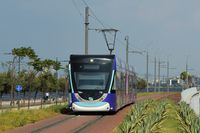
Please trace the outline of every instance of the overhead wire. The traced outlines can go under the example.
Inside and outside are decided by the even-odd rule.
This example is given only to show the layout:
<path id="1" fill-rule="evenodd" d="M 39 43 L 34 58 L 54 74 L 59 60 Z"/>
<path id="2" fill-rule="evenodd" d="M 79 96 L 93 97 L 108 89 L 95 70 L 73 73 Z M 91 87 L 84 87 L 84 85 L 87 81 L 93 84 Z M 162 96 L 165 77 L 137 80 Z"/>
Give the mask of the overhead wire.
<path id="1" fill-rule="evenodd" d="M 85 0 L 82 0 L 82 1 L 84 5 L 89 7 L 91 12 L 91 17 L 97 21 L 103 28 L 108 29 L 110 28 L 111 29 L 114 29 L 110 27 L 112 26 L 107 26 L 109 25 L 105 26 L 105 25 L 97 16 L 94 12 L 93 10 Z M 120 40 L 116 38 L 116 40 L 117 40 L 122 44 L 124 45 L 124 43 Z M 112 34 L 111 32 L 110 34 Z M 93 16 L 92 17 L 92 15 L 93 15 Z"/>
<path id="2" fill-rule="evenodd" d="M 85 0 L 82 0 L 82 2 L 86 5 L 84 6 L 88 6 L 89 8 L 89 6 Z"/>
<path id="3" fill-rule="evenodd" d="M 91 12 L 91 17 L 94 19 L 99 23 L 100 23 L 103 28 L 106 28 L 105 24 L 97 17 L 93 10 L 89 5 L 90 4 L 86 4 L 88 3 L 84 0 L 81 1 L 83 2 L 85 6 L 89 7 L 89 8 Z M 93 15 L 93 16 L 92 17 L 92 15 Z"/>
<path id="4" fill-rule="evenodd" d="M 90 11 L 91 12 L 90 17 L 96 21 L 101 25 L 103 29 L 113 29 L 112 27 L 102 22 L 101 19 L 98 18 L 96 14 L 95 14 L 93 10 L 85 0 L 81 0 L 84 5 L 85 6 L 89 7 Z M 83 19 L 84 21 L 84 17 L 83 15 L 78 7 L 77 2 L 76 4 L 75 0 L 72 0 L 74 6 L 77 10 L 79 14 Z M 133 48 L 133 45 L 129 44 L 129 49 L 135 49 L 137 51 L 145 52 L 144 51 L 146 50 L 137 47 L 136 49 L 135 47 Z M 116 41 L 120 44 L 124 46 L 126 46 L 126 43 L 120 39 L 116 38 Z M 113 37 L 114 36 L 110 31 L 109 34 L 107 34 L 109 38 L 109 39 Z M 118 32 L 123 36 L 127 36 L 123 33 L 122 32 L 122 31 L 118 30 Z M 149 56 L 152 56 L 154 55 L 151 55 L 149 52 Z"/>
<path id="5" fill-rule="evenodd" d="M 72 2 L 74 6 L 78 13 L 82 18 L 84 21 L 84 17 L 77 4 L 75 0 L 72 0 Z"/>
<path id="6" fill-rule="evenodd" d="M 90 17 L 97 21 L 104 29 L 114 29 L 112 27 L 105 24 L 100 20 L 94 12 L 93 10 L 85 0 L 81 0 L 84 5 L 88 7 L 89 7 L 90 11 L 91 12 Z M 124 46 L 126 46 L 125 42 L 117 38 L 116 37 L 116 41 L 120 44 Z M 106 34 L 110 37 L 108 38 L 112 38 L 113 35 L 110 31 L 109 34 Z M 123 35 L 124 34 L 124 36 L 126 36 L 123 32 L 122 34 L 122 31 L 119 30 L 117 31 Z M 136 48 L 131 47 L 133 46 L 129 44 L 129 48 L 131 49 L 135 49 Z M 145 51 L 139 48 L 138 48 L 135 50 L 141 51 Z"/>
<path id="7" fill-rule="evenodd" d="M 93 10 L 85 0 L 82 0 L 83 4 L 88 7 L 89 7 L 90 11 L 91 12 L 90 17 L 97 21 L 104 29 L 114 29 L 110 27 L 112 26 L 105 25 L 97 16 L 94 12 Z M 150 58 L 152 56 L 149 52 L 144 50 L 145 49 L 137 48 L 133 48 L 132 45 L 129 44 L 129 49 L 134 49 L 136 51 L 143 52 L 141 53 L 148 52 Z M 125 41 L 123 41 L 120 39 L 116 38 L 116 41 L 120 44 L 124 46 L 126 46 L 126 45 Z M 109 32 L 111 34 L 107 34 L 109 38 L 110 36 L 110 38 L 115 35 L 113 35 L 113 34 Z M 125 37 L 126 35 L 119 30 L 118 32 Z"/>

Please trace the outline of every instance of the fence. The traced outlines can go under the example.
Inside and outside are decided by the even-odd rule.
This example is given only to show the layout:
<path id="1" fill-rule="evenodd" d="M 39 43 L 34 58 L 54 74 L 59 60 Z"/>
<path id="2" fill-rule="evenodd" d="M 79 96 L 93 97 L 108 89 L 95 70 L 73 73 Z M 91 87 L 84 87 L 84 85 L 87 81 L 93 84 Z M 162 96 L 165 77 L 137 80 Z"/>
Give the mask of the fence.
<path id="1" fill-rule="evenodd" d="M 59 91 L 60 92 L 49 92 L 49 94 L 48 98 L 46 97 L 45 97 L 44 93 L 40 92 L 37 93 L 37 95 L 35 95 L 35 92 L 28 93 L 28 92 L 24 94 L 25 93 L 19 92 L 14 92 L 14 97 L 11 96 L 11 94 L 5 94 L 5 93 L 1 95 L 0 100 L 0 108 L 1 112 L 7 110 L 15 108 L 16 109 L 25 108 L 29 109 L 30 108 L 34 108 L 38 107 L 42 108 L 44 106 L 61 103 L 67 101 L 67 93 L 62 91 L 63 92 Z"/>
<path id="2" fill-rule="evenodd" d="M 148 92 L 160 92 L 158 91 L 163 92 L 168 92 L 169 89 L 169 92 L 180 92 L 184 89 L 181 87 L 171 87 L 169 88 L 165 87 L 157 88 L 159 87 L 155 88 L 150 86 L 148 89 Z M 147 88 L 143 88 L 145 89 L 139 89 L 136 91 L 141 92 L 147 92 Z"/>

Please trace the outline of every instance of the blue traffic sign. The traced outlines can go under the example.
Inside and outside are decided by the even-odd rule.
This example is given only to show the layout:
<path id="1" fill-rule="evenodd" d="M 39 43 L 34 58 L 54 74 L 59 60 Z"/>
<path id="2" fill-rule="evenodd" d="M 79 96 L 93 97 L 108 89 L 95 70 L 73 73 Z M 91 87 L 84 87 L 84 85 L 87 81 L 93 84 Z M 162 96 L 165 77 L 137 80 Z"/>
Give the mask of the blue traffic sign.
<path id="1" fill-rule="evenodd" d="M 22 86 L 20 85 L 16 85 L 16 91 L 19 91 L 17 92 L 22 91 Z"/>

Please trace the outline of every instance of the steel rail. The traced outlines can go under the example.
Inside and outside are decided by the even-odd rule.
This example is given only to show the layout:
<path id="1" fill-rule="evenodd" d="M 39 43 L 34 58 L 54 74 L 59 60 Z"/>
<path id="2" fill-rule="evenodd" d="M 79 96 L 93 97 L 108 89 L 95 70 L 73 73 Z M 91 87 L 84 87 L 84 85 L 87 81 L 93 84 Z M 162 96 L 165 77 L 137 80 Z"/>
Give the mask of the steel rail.
<path id="1" fill-rule="evenodd" d="M 72 119 L 76 117 L 77 117 L 77 115 L 73 115 L 73 116 L 68 117 L 61 120 L 55 122 L 46 126 L 42 127 L 31 132 L 32 133 L 39 133 L 47 129 L 58 125 L 62 123 Z"/>
<path id="2" fill-rule="evenodd" d="M 80 133 L 85 129 L 93 125 L 98 121 L 104 117 L 104 115 L 102 115 L 98 117 L 94 120 L 87 122 L 81 126 L 81 127 L 76 129 L 70 132 L 75 133 Z"/>

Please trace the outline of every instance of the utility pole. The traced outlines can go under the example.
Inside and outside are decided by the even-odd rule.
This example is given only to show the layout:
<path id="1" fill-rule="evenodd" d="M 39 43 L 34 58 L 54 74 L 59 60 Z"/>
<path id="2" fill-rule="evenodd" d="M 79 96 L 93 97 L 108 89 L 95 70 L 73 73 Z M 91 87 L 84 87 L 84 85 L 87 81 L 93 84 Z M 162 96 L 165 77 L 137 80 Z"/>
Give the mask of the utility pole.
<path id="1" fill-rule="evenodd" d="M 127 36 L 125 37 L 126 43 L 126 66 L 128 66 L 128 59 L 129 47 L 128 49 L 129 41 L 129 36 Z"/>
<path id="2" fill-rule="evenodd" d="M 156 73 L 157 75 L 156 70 L 157 69 L 156 66 L 157 66 L 156 57 L 154 59 L 154 93 L 157 89 L 156 90 L 157 85 L 155 84 L 157 84 L 156 79 L 157 81 L 156 76 L 157 76 Z"/>
<path id="3" fill-rule="evenodd" d="M 160 60 L 159 58 L 158 65 L 158 90 L 160 93 L 160 63 L 161 65 Z"/>
<path id="4" fill-rule="evenodd" d="M 85 10 L 85 55 L 88 55 L 88 38 L 89 24 L 89 7 L 86 7 Z"/>
<path id="5" fill-rule="evenodd" d="M 147 92 L 149 92 L 149 86 L 148 81 L 149 83 L 148 78 L 149 74 L 148 70 L 149 60 L 149 55 L 147 50 L 146 55 L 146 76 L 147 88 Z"/>
<path id="6" fill-rule="evenodd" d="M 186 61 L 186 90 L 188 87 L 188 58 Z"/>
<path id="7" fill-rule="evenodd" d="M 158 90 L 160 93 L 160 86 L 161 88 L 160 83 L 160 74 L 161 64 L 166 63 L 164 61 L 160 61 L 160 60 L 159 58 L 158 65 Z M 162 69 L 163 67 L 166 68 L 166 65 L 165 67 L 163 66 L 162 65 Z"/>
<path id="8" fill-rule="evenodd" d="M 56 78 L 57 82 L 56 87 L 56 106 L 58 102 L 58 71 L 56 67 Z M 58 58 L 56 56 L 56 63 L 58 63 Z"/>
<path id="9" fill-rule="evenodd" d="M 129 46 L 128 48 L 129 42 L 129 37 L 127 36 L 125 37 L 126 43 L 126 63 L 127 67 L 129 63 L 128 64 L 129 60 L 128 62 L 129 58 L 128 55 L 129 57 L 129 53 L 133 53 L 142 54 L 144 53 L 140 51 L 136 51 L 132 50 L 134 51 L 129 51 Z"/>
<path id="10" fill-rule="evenodd" d="M 167 90 L 169 93 L 169 88 L 170 90 L 169 85 L 169 61 L 167 61 L 167 81 L 166 79 L 167 85 Z"/>
<path id="11" fill-rule="evenodd" d="M 18 75 L 20 73 L 21 65 L 21 57 L 19 55 L 18 60 Z"/>
<path id="12" fill-rule="evenodd" d="M 167 90 L 169 93 L 170 87 L 169 83 L 170 84 L 169 76 L 170 70 L 175 69 L 177 68 L 171 68 L 168 60 L 167 63 Z"/>
<path id="13" fill-rule="evenodd" d="M 129 51 L 129 46 L 128 48 L 129 42 L 129 37 L 127 36 L 125 37 L 126 43 L 126 68 L 127 72 L 126 70 L 126 76 L 128 76 L 128 61 L 129 63 L 128 59 L 130 59 L 128 57 L 130 52 L 131 53 L 143 54 L 143 52 L 139 51 Z M 128 82 L 126 82 L 126 93 L 128 93 Z M 128 79 L 128 77 L 125 78 Z"/>
<path id="14" fill-rule="evenodd" d="M 128 49 L 129 41 L 129 37 L 127 36 L 125 37 L 126 43 L 126 79 L 128 79 L 128 59 L 129 47 Z M 128 82 L 126 80 L 126 94 L 128 94 Z"/>

